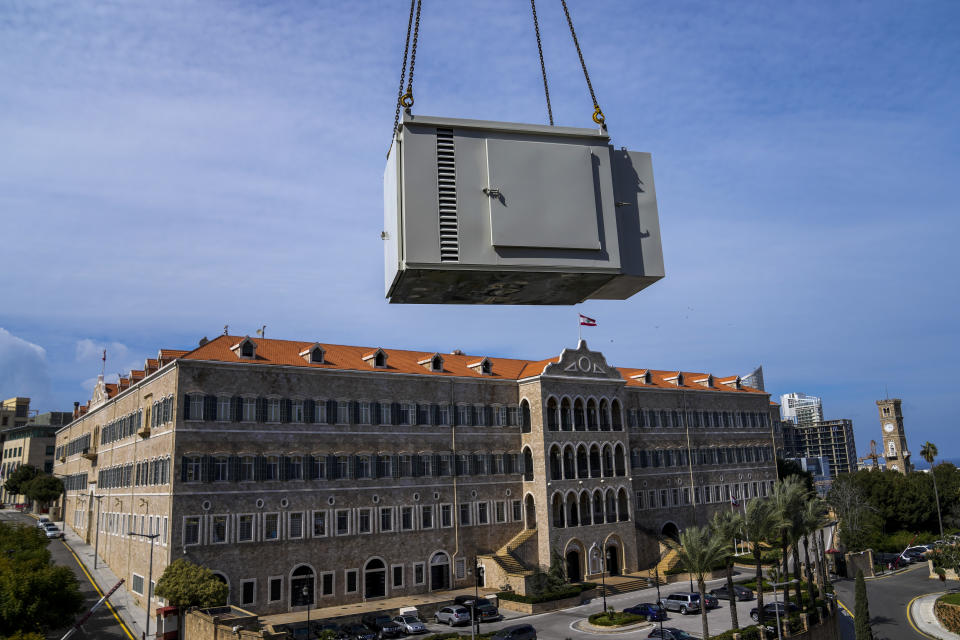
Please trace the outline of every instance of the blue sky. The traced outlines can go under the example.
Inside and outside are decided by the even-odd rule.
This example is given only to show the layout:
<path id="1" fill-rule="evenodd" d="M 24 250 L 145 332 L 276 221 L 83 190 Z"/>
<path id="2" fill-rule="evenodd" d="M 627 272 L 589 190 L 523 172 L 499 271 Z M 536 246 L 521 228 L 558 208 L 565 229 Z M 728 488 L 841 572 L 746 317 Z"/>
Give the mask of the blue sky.
<path id="1" fill-rule="evenodd" d="M 770 393 L 797 391 L 823 396 L 827 417 L 854 419 L 859 452 L 880 436 L 874 401 L 888 393 L 903 398 L 911 449 L 931 439 L 945 456 L 960 457 L 955 410 L 960 294 L 953 262 L 958 234 L 960 5 L 954 2 L 573 2 L 569 3 L 614 143 L 653 153 L 667 278 L 626 302 L 590 302 L 577 308 L 389 306 L 382 298 L 382 174 L 393 111 L 408 5 L 404 2 L 6 2 L 0 9 L 0 396 L 29 395 L 40 410 L 63 409 L 88 398 L 104 344 L 108 349 L 107 372 L 125 372 L 161 347 L 190 348 L 203 335 L 250 333 L 266 323 L 268 337 L 533 358 L 546 358 L 575 343 L 578 310 L 600 321 L 584 336 L 614 364 L 735 374 L 763 364 Z M 425 1 L 415 87 L 417 114 L 542 123 L 546 116 L 529 5 L 522 1 Z M 556 123 L 589 127 L 592 108 L 558 2 L 538 5 Z"/>

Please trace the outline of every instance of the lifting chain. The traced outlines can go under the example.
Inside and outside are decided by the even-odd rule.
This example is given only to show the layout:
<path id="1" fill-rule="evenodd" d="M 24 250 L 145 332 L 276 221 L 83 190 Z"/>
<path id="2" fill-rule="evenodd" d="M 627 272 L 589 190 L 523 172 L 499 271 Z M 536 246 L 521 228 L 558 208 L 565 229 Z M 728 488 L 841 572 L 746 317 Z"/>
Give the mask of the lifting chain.
<path id="1" fill-rule="evenodd" d="M 595 94 L 574 27 L 567 4 L 566 0 L 561 0 L 561 2 L 577 52 L 594 107 L 594 112 L 592 117 L 593 121 L 602 127 L 605 127 L 605 117 L 597 101 Z"/>
<path id="2" fill-rule="evenodd" d="M 395 112 L 395 116 L 391 139 L 391 147 L 398 128 L 401 108 L 406 109 L 410 108 L 414 103 L 413 94 L 413 79 L 421 11 L 421 0 L 411 0 L 402 65 Z M 408 52 L 410 56 L 409 78 L 407 79 L 407 66 Z M 406 78 L 407 80 L 406 92 L 404 92 L 404 82 Z M 411 30 L 413 26 L 412 48 L 411 47 Z"/>
<path id="3" fill-rule="evenodd" d="M 540 63 L 544 86 L 546 102 L 548 113 L 549 124 L 553 126 L 554 124 L 546 71 L 545 66 L 541 38 L 535 4 L 535 0 L 531 0 L 531 6 Z"/>

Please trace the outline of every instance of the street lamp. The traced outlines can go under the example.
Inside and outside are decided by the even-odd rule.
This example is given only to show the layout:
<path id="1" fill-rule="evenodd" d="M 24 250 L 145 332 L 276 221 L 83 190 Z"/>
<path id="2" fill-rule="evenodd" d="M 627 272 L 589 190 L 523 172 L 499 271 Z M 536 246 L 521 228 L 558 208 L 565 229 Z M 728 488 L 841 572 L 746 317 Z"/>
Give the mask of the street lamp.
<path id="1" fill-rule="evenodd" d="M 655 568 L 655 581 L 657 593 L 657 605 L 661 610 L 662 615 L 663 609 L 660 589 L 659 572 L 659 561 Z M 664 635 L 663 628 L 663 620 L 665 616 L 661 615 L 660 614 L 659 619 L 660 631 L 661 639 Z"/>
<path id="2" fill-rule="evenodd" d="M 780 610 L 778 601 L 777 588 L 779 586 L 791 585 L 796 583 L 797 579 L 791 579 L 791 580 L 779 583 L 775 582 L 771 583 L 774 589 L 774 608 L 776 617 L 778 640 L 782 640 L 782 633 L 780 621 Z M 785 609 L 785 614 L 789 612 Z M 761 589 L 762 585 L 760 585 Z"/>
<path id="3" fill-rule="evenodd" d="M 148 577 L 148 581 L 146 586 L 147 596 L 147 607 L 145 633 L 146 637 L 149 637 L 151 612 L 152 588 L 152 576 L 153 558 L 154 544 L 155 540 L 160 534 L 156 533 L 146 534 L 130 531 L 127 535 L 148 538 L 150 541 L 150 555 Z"/>
<path id="4" fill-rule="evenodd" d="M 306 602 L 307 606 L 307 639 L 309 640 L 311 636 L 310 623 L 310 607 L 311 603 L 310 592 L 307 581 L 305 582 L 301 592 L 303 597 Z"/>
<path id="5" fill-rule="evenodd" d="M 106 496 L 102 495 L 93 495 L 97 502 L 96 532 L 95 537 L 94 569 L 97 570 L 98 560 L 98 546 L 100 527 L 100 519 L 101 515 L 100 511 L 101 505 L 101 500 Z"/>
<path id="6" fill-rule="evenodd" d="M 607 613 L 607 605 L 606 596 L 607 594 L 605 586 L 605 561 L 604 554 L 598 549 L 594 549 L 594 556 L 600 564 L 603 596 L 603 612 Z"/>

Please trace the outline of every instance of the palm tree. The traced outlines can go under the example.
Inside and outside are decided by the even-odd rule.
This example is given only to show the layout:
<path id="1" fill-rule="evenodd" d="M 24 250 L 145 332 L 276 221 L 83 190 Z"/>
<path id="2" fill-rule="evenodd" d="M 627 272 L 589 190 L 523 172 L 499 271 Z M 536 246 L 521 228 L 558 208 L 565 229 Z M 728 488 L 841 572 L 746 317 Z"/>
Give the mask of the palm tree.
<path id="1" fill-rule="evenodd" d="M 708 626 L 705 595 L 706 591 L 704 575 L 712 571 L 715 566 L 724 561 L 727 554 L 727 541 L 706 527 L 691 526 L 684 530 L 680 535 L 679 545 L 674 546 L 679 555 L 680 562 L 686 571 L 696 576 L 700 597 L 700 606 L 703 634 L 703 638 L 710 638 Z"/>
<path id="2" fill-rule="evenodd" d="M 796 543 L 800 539 L 798 516 L 806 495 L 806 488 L 797 476 L 789 476 L 775 483 L 772 499 L 773 507 L 777 512 L 780 522 L 780 526 L 778 531 L 782 556 L 782 574 L 785 578 L 789 576 L 789 558 L 788 551 L 793 543 L 793 556 L 795 568 L 797 607 L 802 605 L 801 587 L 799 581 L 799 556 Z M 785 589 L 785 597 L 788 597 L 788 589 Z"/>
<path id="3" fill-rule="evenodd" d="M 751 543 L 756 569 L 757 599 L 759 622 L 762 626 L 764 622 L 763 607 L 763 577 L 761 560 L 762 556 L 761 542 L 768 542 L 775 537 L 781 525 L 781 519 L 772 502 L 768 500 L 752 500 L 746 504 L 744 523 L 744 536 Z"/>
<path id="4" fill-rule="evenodd" d="M 740 629 L 737 612 L 737 600 L 734 593 L 733 578 L 734 552 L 733 544 L 734 539 L 742 535 L 743 525 L 743 517 L 738 513 L 723 509 L 715 512 L 710 525 L 715 534 L 726 542 L 726 575 L 727 591 L 729 598 L 731 625 L 734 630 Z"/>
<path id="5" fill-rule="evenodd" d="M 928 441 L 925 442 L 920 451 L 921 456 L 931 467 L 930 474 L 933 480 L 933 483 L 937 508 L 938 520 L 940 532 L 940 537 L 943 538 L 943 528 L 936 481 L 935 472 L 933 465 L 933 461 L 938 454 L 938 450 L 935 444 Z"/>
<path id="6" fill-rule="evenodd" d="M 806 575 L 808 586 L 808 592 L 811 608 L 815 602 L 814 587 L 814 577 L 812 567 L 812 558 L 810 554 L 810 538 L 816 534 L 817 530 L 821 527 L 825 510 L 823 503 L 819 498 L 811 497 L 805 504 L 802 514 L 803 534 L 803 540 L 806 562 Z M 818 576 L 821 562 L 818 555 Z M 820 588 L 822 594 L 824 588 L 821 583 Z M 814 545 L 816 552 L 816 541 Z"/>

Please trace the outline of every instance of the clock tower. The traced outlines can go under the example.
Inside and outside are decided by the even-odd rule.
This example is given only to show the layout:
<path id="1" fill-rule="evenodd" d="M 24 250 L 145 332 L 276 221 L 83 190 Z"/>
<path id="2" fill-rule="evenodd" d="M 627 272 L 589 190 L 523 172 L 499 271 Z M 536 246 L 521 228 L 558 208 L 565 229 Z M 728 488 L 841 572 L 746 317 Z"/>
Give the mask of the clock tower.
<path id="1" fill-rule="evenodd" d="M 901 400 L 896 398 L 877 401 L 881 425 L 883 449 L 882 454 L 886 459 L 886 470 L 895 471 L 905 474 L 913 470 L 905 436 L 901 406 Z"/>

